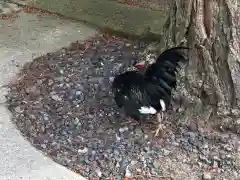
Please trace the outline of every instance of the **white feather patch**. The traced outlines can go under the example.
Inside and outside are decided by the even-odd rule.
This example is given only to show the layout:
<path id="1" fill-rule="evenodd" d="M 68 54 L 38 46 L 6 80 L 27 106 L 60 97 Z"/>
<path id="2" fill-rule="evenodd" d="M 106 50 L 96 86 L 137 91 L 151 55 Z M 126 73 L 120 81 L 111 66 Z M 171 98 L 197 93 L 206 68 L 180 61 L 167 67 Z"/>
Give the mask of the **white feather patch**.
<path id="1" fill-rule="evenodd" d="M 139 108 L 139 110 L 141 114 L 156 114 L 157 111 L 152 107 L 151 106 L 149 107 L 143 106 L 143 108 L 142 106 L 140 110 Z"/>
<path id="2" fill-rule="evenodd" d="M 160 100 L 160 104 L 162 108 L 162 111 L 165 111 L 166 110 L 166 106 L 165 102 L 161 99 Z"/>

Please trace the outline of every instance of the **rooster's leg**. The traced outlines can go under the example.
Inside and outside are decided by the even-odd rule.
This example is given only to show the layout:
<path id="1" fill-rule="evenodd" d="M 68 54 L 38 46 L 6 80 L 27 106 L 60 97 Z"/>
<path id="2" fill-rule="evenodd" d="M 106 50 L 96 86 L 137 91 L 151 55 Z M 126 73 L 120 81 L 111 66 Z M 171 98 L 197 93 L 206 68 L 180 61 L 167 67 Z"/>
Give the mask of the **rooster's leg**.
<path id="1" fill-rule="evenodd" d="M 163 116 L 162 111 L 161 113 L 157 113 L 158 127 L 155 132 L 155 136 L 154 134 L 155 138 L 163 128 L 162 127 L 162 120 Z"/>

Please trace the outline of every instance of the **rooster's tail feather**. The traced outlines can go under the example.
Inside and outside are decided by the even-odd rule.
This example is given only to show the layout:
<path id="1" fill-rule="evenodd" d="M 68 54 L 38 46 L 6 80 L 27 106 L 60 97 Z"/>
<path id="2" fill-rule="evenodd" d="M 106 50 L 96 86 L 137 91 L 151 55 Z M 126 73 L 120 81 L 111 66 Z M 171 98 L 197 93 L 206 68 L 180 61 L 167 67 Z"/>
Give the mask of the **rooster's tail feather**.
<path id="1" fill-rule="evenodd" d="M 171 95 L 172 89 L 176 89 L 176 76 L 179 71 L 181 67 L 179 63 L 181 62 L 184 63 L 188 61 L 187 53 L 185 51 L 189 49 L 190 48 L 184 47 L 174 47 L 163 52 L 157 59 L 155 63 L 149 66 L 145 73 L 145 80 L 151 84 L 155 86 L 155 88 L 149 86 L 152 86 L 150 85 L 149 84 L 148 92 L 156 94 L 166 97 L 168 99 Z"/>

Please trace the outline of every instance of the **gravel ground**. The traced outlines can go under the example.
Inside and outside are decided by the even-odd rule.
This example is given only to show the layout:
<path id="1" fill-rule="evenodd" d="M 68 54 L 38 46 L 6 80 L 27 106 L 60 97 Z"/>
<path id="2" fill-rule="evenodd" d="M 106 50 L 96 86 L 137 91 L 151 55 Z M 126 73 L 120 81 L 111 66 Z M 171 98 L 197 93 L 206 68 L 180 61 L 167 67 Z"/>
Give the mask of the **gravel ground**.
<path id="1" fill-rule="evenodd" d="M 160 138 L 152 138 L 152 123 L 147 123 L 140 125 L 121 125 L 126 118 L 114 103 L 110 89 L 110 81 L 111 77 L 130 66 L 137 60 L 143 59 L 140 54 L 146 45 L 144 42 L 132 42 L 122 39 L 115 39 L 109 36 L 107 41 L 99 35 L 86 42 L 75 42 L 71 46 L 35 59 L 32 63 L 26 64 L 16 81 L 11 84 L 8 99 L 9 108 L 13 115 L 13 120 L 24 136 L 36 147 L 59 163 L 90 179 L 96 177 L 100 179 L 121 179 L 125 177 L 132 177 L 132 179 L 159 179 L 188 180 L 193 179 L 240 180 L 240 139 L 237 135 L 226 132 L 221 133 L 208 128 L 202 128 L 193 123 L 176 127 L 171 119 L 175 113 L 171 110 L 166 114 L 164 135 Z M 151 120 L 153 116 L 145 118 Z"/>

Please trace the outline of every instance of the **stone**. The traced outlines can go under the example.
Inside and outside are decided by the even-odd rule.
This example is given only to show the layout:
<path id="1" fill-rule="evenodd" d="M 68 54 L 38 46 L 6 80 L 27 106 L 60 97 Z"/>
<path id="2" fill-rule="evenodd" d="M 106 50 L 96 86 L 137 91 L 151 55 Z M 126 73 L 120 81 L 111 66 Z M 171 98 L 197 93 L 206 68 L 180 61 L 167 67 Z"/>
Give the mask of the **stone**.
<path id="1" fill-rule="evenodd" d="M 203 180 L 211 180 L 212 178 L 211 173 L 208 172 L 204 172 L 203 175 Z"/>
<path id="2" fill-rule="evenodd" d="M 0 15 L 4 15 L 8 16 L 12 14 L 12 13 L 11 9 L 7 8 L 2 8 L 0 12 Z"/>

